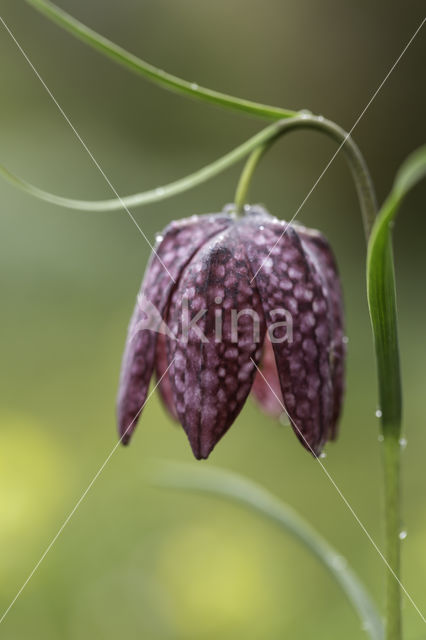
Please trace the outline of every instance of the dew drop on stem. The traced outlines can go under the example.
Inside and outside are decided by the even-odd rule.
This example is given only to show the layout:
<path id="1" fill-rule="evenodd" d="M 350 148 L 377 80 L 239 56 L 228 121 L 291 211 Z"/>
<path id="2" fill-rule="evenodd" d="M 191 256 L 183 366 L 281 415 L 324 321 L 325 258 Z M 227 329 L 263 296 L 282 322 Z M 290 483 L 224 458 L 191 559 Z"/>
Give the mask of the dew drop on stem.
<path id="1" fill-rule="evenodd" d="M 312 112 L 306 109 L 302 109 L 304 110 L 299 111 L 298 115 L 302 118 L 306 119 L 311 117 L 312 116 Z"/>

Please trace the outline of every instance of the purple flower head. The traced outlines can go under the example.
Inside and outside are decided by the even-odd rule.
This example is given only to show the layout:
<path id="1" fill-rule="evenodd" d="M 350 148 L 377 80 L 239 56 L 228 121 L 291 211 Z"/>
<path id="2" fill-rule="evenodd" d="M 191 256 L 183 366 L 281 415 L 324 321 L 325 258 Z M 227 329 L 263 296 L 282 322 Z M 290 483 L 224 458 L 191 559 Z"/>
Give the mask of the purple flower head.
<path id="1" fill-rule="evenodd" d="M 187 435 L 196 458 L 206 458 L 237 417 L 251 389 L 257 401 L 266 413 L 278 416 L 285 412 L 302 445 L 317 456 L 327 440 L 335 437 L 343 397 L 345 347 L 341 290 L 336 266 L 329 244 L 319 232 L 278 221 L 259 206 L 246 207 L 245 216 L 239 219 L 225 210 L 220 214 L 196 216 L 171 223 L 164 231 L 149 262 L 129 328 L 122 366 L 118 400 L 118 421 L 120 437 L 125 445 L 129 440 L 147 397 L 149 385 L 154 369 L 162 399 L 171 415 L 181 423 Z"/>

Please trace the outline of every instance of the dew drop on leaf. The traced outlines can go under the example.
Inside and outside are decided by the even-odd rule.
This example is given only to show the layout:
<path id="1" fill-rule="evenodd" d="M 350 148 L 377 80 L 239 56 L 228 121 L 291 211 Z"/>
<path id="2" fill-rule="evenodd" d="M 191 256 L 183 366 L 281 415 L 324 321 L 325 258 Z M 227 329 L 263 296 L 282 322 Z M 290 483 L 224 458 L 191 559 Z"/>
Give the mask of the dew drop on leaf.
<path id="1" fill-rule="evenodd" d="M 405 437 L 401 437 L 399 440 L 399 444 L 402 450 L 404 450 L 405 449 L 407 445 L 407 441 Z"/>

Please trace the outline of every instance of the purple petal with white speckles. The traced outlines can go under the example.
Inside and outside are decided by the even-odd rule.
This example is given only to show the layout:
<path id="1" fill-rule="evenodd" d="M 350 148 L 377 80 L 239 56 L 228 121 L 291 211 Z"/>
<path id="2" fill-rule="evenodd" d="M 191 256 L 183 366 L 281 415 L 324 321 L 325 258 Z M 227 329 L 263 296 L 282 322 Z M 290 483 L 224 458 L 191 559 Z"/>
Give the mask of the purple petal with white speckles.
<path id="1" fill-rule="evenodd" d="M 163 318 L 169 298 L 175 284 L 173 280 L 178 281 L 183 268 L 198 249 L 213 235 L 231 224 L 232 220 L 229 216 L 218 214 L 190 218 L 171 223 L 163 232 L 163 236 L 151 257 L 141 287 L 141 292 L 148 303 L 153 305 Z M 122 363 L 117 405 L 118 429 L 123 443 L 127 444 L 135 427 L 145 401 L 154 366 L 155 352 L 158 332 L 143 327 L 146 320 L 146 314 L 141 307 L 147 306 L 138 302 L 130 322 Z"/>
<path id="2" fill-rule="evenodd" d="M 172 363 L 170 373 L 177 412 L 197 458 L 206 458 L 219 440 L 229 428 L 239 413 L 250 390 L 255 372 L 254 362 L 258 363 L 265 332 L 265 323 L 256 284 L 250 284 L 251 275 L 244 249 L 233 229 L 214 237 L 196 254 L 186 268 L 171 302 L 170 313 L 171 326 L 176 330 L 179 337 L 177 341 L 167 339 L 169 350 L 169 359 Z M 244 313 L 239 318 L 237 335 L 232 333 L 232 310 L 236 313 L 248 309 L 257 314 L 258 337 L 254 328 L 253 315 Z M 194 319 L 200 311 L 206 310 L 198 322 L 185 333 L 182 310 L 187 303 L 190 318 Z M 217 323 L 217 311 L 222 314 L 220 320 L 222 335 L 218 342 Z"/>
<path id="3" fill-rule="evenodd" d="M 342 291 L 337 266 L 332 250 L 327 240 L 319 231 L 313 230 L 297 225 L 296 229 L 300 236 L 304 246 L 309 248 L 317 261 L 319 271 L 323 278 L 331 311 L 329 316 L 332 340 L 330 350 L 333 390 L 334 394 L 333 413 L 330 429 L 330 435 L 332 439 L 336 438 L 338 422 L 342 407 L 345 383 L 345 363 L 346 347 L 344 339 L 344 319 Z"/>
<path id="4" fill-rule="evenodd" d="M 319 274 L 313 267 L 293 227 L 279 222 L 257 208 L 256 214 L 244 218 L 239 226 L 239 232 L 245 243 L 247 253 L 263 305 L 269 331 L 277 322 L 288 322 L 288 317 L 282 312 L 270 313 L 281 307 L 291 313 L 293 328 L 291 340 L 288 334 L 288 324 L 274 329 L 275 339 L 282 340 L 273 344 L 284 404 L 294 429 L 303 445 L 314 454 L 318 455 L 327 437 L 332 414 L 332 389 L 329 357 L 330 331 L 328 316 L 328 305 Z"/>
<path id="5" fill-rule="evenodd" d="M 166 339 L 164 334 L 158 334 L 155 361 L 155 369 L 156 379 L 158 383 L 158 388 L 162 401 L 170 415 L 175 421 L 178 421 L 178 417 L 175 406 L 168 367 L 169 365 L 167 354 Z"/>

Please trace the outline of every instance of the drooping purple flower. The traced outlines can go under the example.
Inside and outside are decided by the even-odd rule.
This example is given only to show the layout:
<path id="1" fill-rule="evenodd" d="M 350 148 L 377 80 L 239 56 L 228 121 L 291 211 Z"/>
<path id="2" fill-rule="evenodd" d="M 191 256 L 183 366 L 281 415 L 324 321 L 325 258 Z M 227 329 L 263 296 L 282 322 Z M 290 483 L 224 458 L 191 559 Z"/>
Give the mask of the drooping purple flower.
<path id="1" fill-rule="evenodd" d="M 245 207 L 245 216 L 238 218 L 227 212 L 190 218 L 174 222 L 165 229 L 150 260 L 129 329 L 123 360 L 118 398 L 118 420 L 120 436 L 125 444 L 129 441 L 144 404 L 154 369 L 162 398 L 171 415 L 182 423 L 196 458 L 206 458 L 240 412 L 252 387 L 255 398 L 267 414 L 278 415 L 285 412 L 302 444 L 317 456 L 326 441 L 335 436 L 343 397 L 345 348 L 343 330 L 342 296 L 335 262 L 328 243 L 320 233 L 274 219 L 261 206 Z"/>

